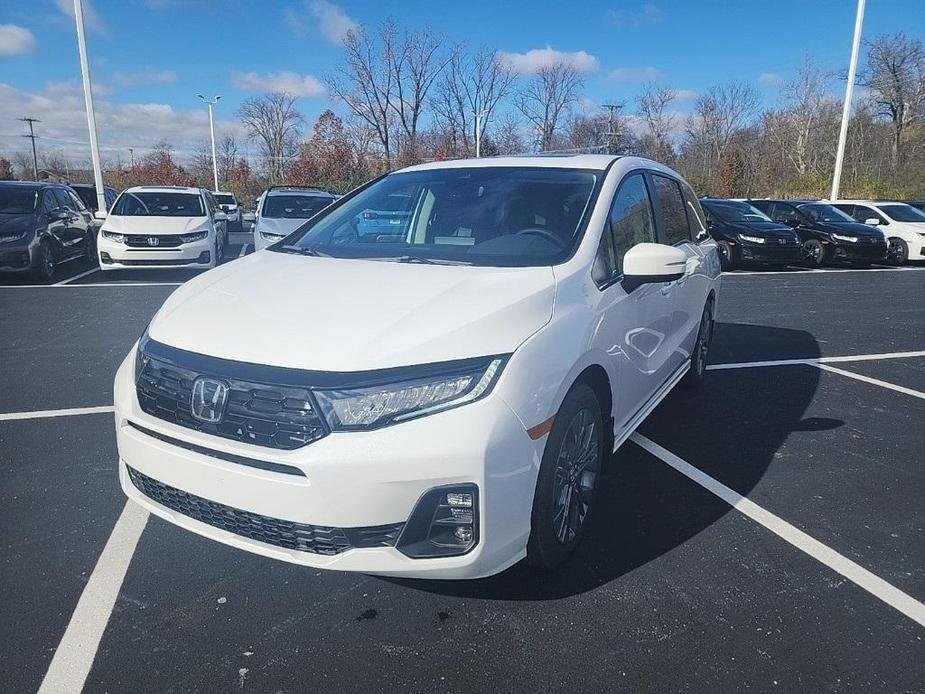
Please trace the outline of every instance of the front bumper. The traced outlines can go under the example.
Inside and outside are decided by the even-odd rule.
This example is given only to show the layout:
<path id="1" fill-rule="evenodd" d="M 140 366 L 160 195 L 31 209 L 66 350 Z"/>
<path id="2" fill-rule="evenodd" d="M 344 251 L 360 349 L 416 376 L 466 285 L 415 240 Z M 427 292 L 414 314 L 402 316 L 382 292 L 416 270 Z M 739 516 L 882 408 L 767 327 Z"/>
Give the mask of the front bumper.
<path id="1" fill-rule="evenodd" d="M 745 263 L 766 264 L 780 264 L 797 263 L 802 260 L 802 246 L 796 242 L 785 244 L 768 243 L 764 244 L 749 243 L 738 241 L 740 261 Z"/>
<path id="2" fill-rule="evenodd" d="M 312 567 L 396 576 L 459 579 L 487 576 L 507 568 L 525 555 L 535 483 L 544 440 L 532 441 L 520 421 L 496 391 L 481 400 L 459 408 L 369 432 L 338 432 L 295 450 L 281 451 L 210 436 L 149 416 L 140 409 L 133 380 L 134 353 L 120 367 L 115 384 L 115 413 L 121 485 L 127 496 L 157 515 L 203 536 L 262 555 Z M 478 490 L 479 542 L 464 555 L 437 558 L 410 558 L 394 546 L 356 547 L 330 554 L 295 549 L 256 539 L 260 535 L 235 531 L 235 526 L 195 513 L 184 513 L 157 501 L 161 493 L 146 493 L 131 479 L 130 469 L 157 483 L 232 510 L 247 519 L 258 516 L 261 524 L 292 523 L 325 530 L 378 528 L 405 523 L 426 491 L 448 485 L 473 484 Z M 302 475 L 252 467 L 198 452 L 197 447 L 232 457 L 240 456 L 298 469 Z M 164 436 L 186 443 L 182 447 L 163 441 Z M 150 436 L 135 427 L 140 426 L 159 436 Z"/>
<path id="3" fill-rule="evenodd" d="M 133 247 L 105 238 L 102 234 L 98 234 L 97 249 L 101 270 L 149 269 L 162 268 L 210 268 L 215 266 L 215 258 L 211 234 L 205 239 L 170 248 L 155 248 Z"/>
<path id="4" fill-rule="evenodd" d="M 880 243 L 859 242 L 854 243 L 848 242 L 836 242 L 831 245 L 831 260 L 855 261 L 856 262 L 886 262 L 888 255 L 888 247 L 885 241 Z"/>
<path id="5" fill-rule="evenodd" d="M 7 273 L 28 273 L 34 268 L 33 255 L 33 249 L 32 245 L 23 243 L 9 243 L 0 245 L 0 272 Z"/>

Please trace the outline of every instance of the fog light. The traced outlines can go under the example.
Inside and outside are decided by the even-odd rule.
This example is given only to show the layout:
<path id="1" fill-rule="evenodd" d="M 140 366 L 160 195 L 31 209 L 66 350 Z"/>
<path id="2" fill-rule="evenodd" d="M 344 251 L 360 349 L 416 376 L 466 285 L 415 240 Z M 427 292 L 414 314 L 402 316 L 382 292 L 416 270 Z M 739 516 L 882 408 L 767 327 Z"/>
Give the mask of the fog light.
<path id="1" fill-rule="evenodd" d="M 442 557 L 466 554 L 477 544 L 479 523 L 478 508 L 478 491 L 476 485 L 468 484 L 431 489 L 424 494 L 415 506 L 396 545 L 401 552 L 412 558 Z"/>
<path id="2" fill-rule="evenodd" d="M 110 255 L 106 252 L 101 252 L 100 255 L 101 262 L 104 264 L 112 264 L 112 260 Z"/>
<path id="3" fill-rule="evenodd" d="M 197 262 L 201 264 L 207 264 L 211 261 L 210 251 L 202 251 L 197 261 Z"/>

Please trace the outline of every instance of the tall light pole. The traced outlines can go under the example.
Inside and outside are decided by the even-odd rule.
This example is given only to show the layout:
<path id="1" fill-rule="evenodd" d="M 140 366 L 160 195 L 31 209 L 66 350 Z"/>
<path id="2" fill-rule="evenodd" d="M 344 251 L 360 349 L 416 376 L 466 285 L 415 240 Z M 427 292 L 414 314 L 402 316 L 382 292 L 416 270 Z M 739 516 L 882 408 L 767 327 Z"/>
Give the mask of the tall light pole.
<path id="1" fill-rule="evenodd" d="M 98 208 L 99 211 L 107 211 L 106 206 L 96 128 L 93 100 L 85 37 L 82 4 L 81 0 L 74 0 L 74 6 L 78 45 L 81 68 L 86 110 L 90 140 L 91 154 Z"/>
<path id="2" fill-rule="evenodd" d="M 487 111 L 475 112 L 476 126 L 475 140 L 476 148 L 476 158 L 480 158 L 480 147 L 482 132 L 482 120 L 487 115 Z"/>
<path id="3" fill-rule="evenodd" d="M 830 200 L 834 201 L 838 199 L 849 120 L 850 116 L 860 43 L 865 6 L 865 0 L 858 0 L 855 28 L 849 67 L 843 111 L 838 143 Z"/>
<path id="4" fill-rule="evenodd" d="M 222 98 L 221 95 L 216 95 L 210 100 L 205 98 L 202 94 L 197 94 L 198 98 L 208 105 L 211 140 L 212 161 L 214 180 L 214 191 L 218 191 L 218 185 L 217 166 L 213 115 L 213 106 Z"/>

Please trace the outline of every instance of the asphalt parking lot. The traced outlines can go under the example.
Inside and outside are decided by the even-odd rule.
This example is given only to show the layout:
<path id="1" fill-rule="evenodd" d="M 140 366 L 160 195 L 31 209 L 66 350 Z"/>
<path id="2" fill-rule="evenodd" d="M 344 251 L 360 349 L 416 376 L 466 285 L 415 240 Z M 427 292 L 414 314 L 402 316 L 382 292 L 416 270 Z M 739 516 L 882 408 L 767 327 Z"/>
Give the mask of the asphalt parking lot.
<path id="1" fill-rule="evenodd" d="M 126 506 L 118 483 L 111 406 L 113 372 L 159 306 L 188 273 L 162 272 L 110 278 L 76 265 L 62 268 L 56 286 L 0 286 L 0 585 L 0 663 L 5 691 L 125 691 L 435 691 L 922 692 L 925 688 L 925 428 L 925 269 L 742 272 L 724 276 L 711 370 L 701 392 L 675 391 L 613 457 L 604 477 L 595 518 L 579 552 L 557 573 L 541 577 L 518 565 L 491 579 L 468 582 L 410 581 L 316 571 L 273 561 L 211 542 Z M 234 255 L 240 253 L 248 235 L 235 235 Z"/>

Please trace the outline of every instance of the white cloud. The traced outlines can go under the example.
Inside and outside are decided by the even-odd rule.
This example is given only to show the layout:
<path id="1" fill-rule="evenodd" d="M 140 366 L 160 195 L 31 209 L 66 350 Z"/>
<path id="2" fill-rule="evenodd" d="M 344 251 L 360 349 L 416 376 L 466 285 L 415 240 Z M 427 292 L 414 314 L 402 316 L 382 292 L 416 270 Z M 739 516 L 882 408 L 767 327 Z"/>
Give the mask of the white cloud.
<path id="1" fill-rule="evenodd" d="M 765 72 L 758 75 L 757 81 L 761 84 L 767 86 L 780 86 L 783 82 L 783 78 L 778 74 L 769 72 Z"/>
<path id="2" fill-rule="evenodd" d="M 161 70 L 149 68 L 144 70 L 136 72 L 129 72 L 117 71 L 112 76 L 112 82 L 118 86 L 123 87 L 129 87 L 155 85 L 162 85 L 174 83 L 177 79 L 177 74 L 170 70 Z"/>
<path id="3" fill-rule="evenodd" d="M 87 30 L 101 34 L 108 34 L 108 26 L 100 16 L 90 0 L 82 0 L 82 12 L 84 20 L 84 25 Z M 56 0 L 56 4 L 61 12 L 68 16 L 73 22 L 74 16 L 74 5 L 73 0 Z"/>
<path id="4" fill-rule="evenodd" d="M 663 19 L 665 15 L 663 10 L 651 3 L 644 3 L 636 9 L 630 10 L 609 10 L 608 15 L 612 24 L 619 28 L 629 27 L 634 29 L 646 26 L 651 26 L 660 23 Z"/>
<path id="5" fill-rule="evenodd" d="M 574 52 L 561 52 L 548 46 L 543 49 L 533 49 L 524 53 L 499 52 L 499 57 L 510 69 L 519 74 L 524 75 L 534 74 L 542 68 L 559 63 L 565 63 L 570 65 L 580 72 L 584 73 L 596 71 L 600 65 L 597 58 L 583 50 Z"/>
<path id="6" fill-rule="evenodd" d="M 348 32 L 360 30 L 360 25 L 339 6 L 327 0 L 304 0 L 298 8 L 287 8 L 284 13 L 284 20 L 288 28 L 296 37 L 303 38 L 309 34 L 312 27 L 316 25 L 319 32 L 331 43 L 340 45 Z M 315 19 L 310 21 L 309 15 Z"/>
<path id="7" fill-rule="evenodd" d="M 233 87 L 246 91 L 266 93 L 271 92 L 286 92 L 298 97 L 318 97 L 326 94 L 326 87 L 314 75 L 301 75 L 292 71 L 284 71 L 273 73 L 241 72 L 236 71 L 230 74 L 229 80 Z"/>
<path id="8" fill-rule="evenodd" d="M 642 67 L 629 67 L 613 69 L 608 74 L 608 79 L 615 82 L 628 83 L 640 83 L 659 79 L 662 75 L 661 71 L 652 66 L 646 66 Z"/>
<path id="9" fill-rule="evenodd" d="M 150 103 L 115 104 L 107 100 L 95 86 L 95 112 L 101 152 L 104 158 L 112 160 L 118 155 L 124 160 L 128 158 L 127 147 L 135 147 L 137 156 L 162 139 L 173 145 L 183 160 L 197 143 L 209 137 L 208 114 L 206 108 L 176 109 L 168 104 Z M 75 162 L 87 162 L 90 156 L 83 92 L 77 81 L 48 84 L 37 92 L 22 91 L 0 82 L 0 122 L 13 122 L 24 113 L 41 120 L 36 124 L 37 146 L 41 152 L 59 148 Z M 225 110 L 220 107 L 216 112 L 216 135 L 232 134 L 242 140 L 245 136 L 242 125 L 233 118 L 231 109 Z M 17 151 L 25 151 L 28 144 L 14 129 L 5 129 L 0 138 L 0 149 L 8 153 L 6 157 Z M 223 113 L 230 120 L 222 120 Z"/>
<path id="10" fill-rule="evenodd" d="M 30 53 L 35 49 L 36 43 L 35 37 L 29 30 L 14 24 L 0 24 L 0 56 L 4 57 L 24 55 Z"/>
<path id="11" fill-rule="evenodd" d="M 696 98 L 698 95 L 697 91 L 686 89 L 677 89 L 673 91 L 673 96 L 675 101 L 680 102 L 690 101 Z"/>

